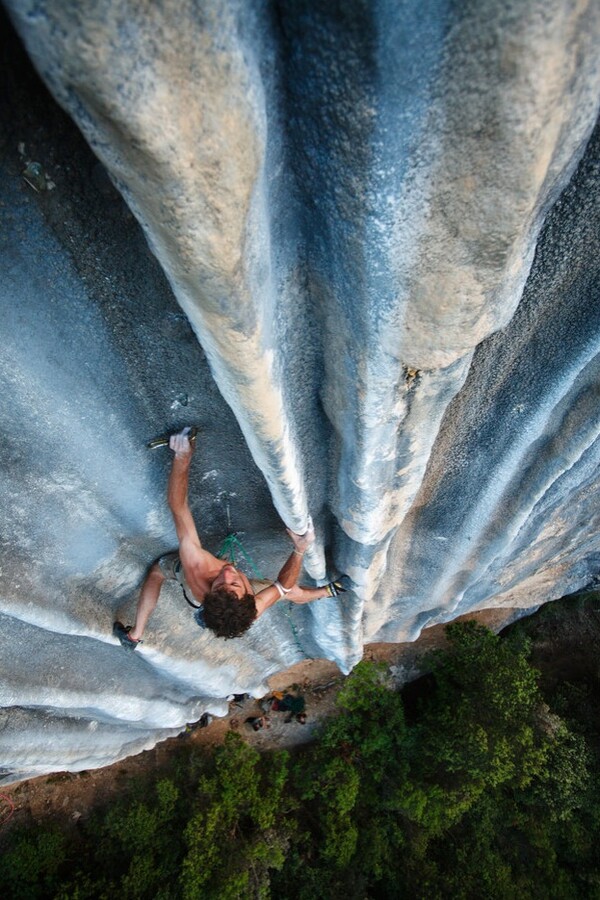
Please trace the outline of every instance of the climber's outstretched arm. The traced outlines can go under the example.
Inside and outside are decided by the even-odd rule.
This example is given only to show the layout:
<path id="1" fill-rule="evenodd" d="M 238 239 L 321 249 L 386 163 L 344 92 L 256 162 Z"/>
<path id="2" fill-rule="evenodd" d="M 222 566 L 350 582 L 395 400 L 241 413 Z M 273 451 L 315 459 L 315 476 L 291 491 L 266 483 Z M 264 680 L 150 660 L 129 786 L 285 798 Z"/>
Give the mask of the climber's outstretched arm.
<path id="1" fill-rule="evenodd" d="M 171 436 L 169 445 L 174 454 L 171 471 L 168 482 L 167 495 L 168 504 L 173 518 L 180 546 L 190 543 L 201 547 L 201 543 L 189 505 L 188 496 L 189 470 L 194 449 L 187 436 L 187 428 L 183 432 Z"/>
<path id="2" fill-rule="evenodd" d="M 294 545 L 294 549 L 279 572 L 277 581 L 257 594 L 256 598 L 257 618 L 267 609 L 281 599 L 288 596 L 289 592 L 296 584 L 302 568 L 302 563 L 304 554 L 314 541 L 315 537 L 312 522 L 309 518 L 309 527 L 305 533 L 301 535 L 295 533 L 287 529 Z"/>
<path id="3" fill-rule="evenodd" d="M 315 600 L 333 596 L 330 585 L 331 583 L 315 588 L 309 588 L 296 584 L 286 596 L 287 601 L 297 604 L 304 604 Z"/>
<path id="4" fill-rule="evenodd" d="M 198 598 L 208 589 L 204 583 L 205 579 L 212 580 L 223 567 L 223 562 L 219 560 L 203 547 L 189 506 L 188 495 L 189 470 L 195 445 L 188 438 L 189 428 L 185 428 L 181 433 L 171 436 L 169 445 L 174 454 L 167 492 L 168 504 L 173 517 L 179 543 L 179 551 L 186 578 Z"/>

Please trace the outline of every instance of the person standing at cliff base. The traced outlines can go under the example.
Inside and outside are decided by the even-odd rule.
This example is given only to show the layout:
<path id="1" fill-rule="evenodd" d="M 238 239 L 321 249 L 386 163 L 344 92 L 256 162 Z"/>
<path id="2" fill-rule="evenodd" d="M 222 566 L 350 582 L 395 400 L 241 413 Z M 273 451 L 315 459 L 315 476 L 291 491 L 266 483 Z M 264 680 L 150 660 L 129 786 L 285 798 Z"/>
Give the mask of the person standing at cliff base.
<path id="1" fill-rule="evenodd" d="M 196 609 L 196 621 L 219 637 L 232 638 L 241 635 L 268 609 L 281 599 L 300 604 L 346 592 L 350 586 L 350 580 L 344 576 L 321 587 L 307 588 L 297 584 L 304 554 L 314 541 L 312 522 L 304 535 L 287 530 L 294 547 L 274 582 L 254 584 L 232 564 L 219 559 L 202 546 L 188 502 L 189 470 L 195 445 L 188 437 L 190 428 L 170 437 L 169 445 L 174 454 L 168 485 L 167 498 L 174 522 L 180 549 L 160 557 L 152 566 L 143 584 L 137 606 L 134 626 L 124 626 L 119 620 L 114 623 L 113 632 L 124 648 L 134 651 L 141 640 L 148 621 L 157 604 L 164 580 L 175 580 L 181 585 L 187 602 Z"/>

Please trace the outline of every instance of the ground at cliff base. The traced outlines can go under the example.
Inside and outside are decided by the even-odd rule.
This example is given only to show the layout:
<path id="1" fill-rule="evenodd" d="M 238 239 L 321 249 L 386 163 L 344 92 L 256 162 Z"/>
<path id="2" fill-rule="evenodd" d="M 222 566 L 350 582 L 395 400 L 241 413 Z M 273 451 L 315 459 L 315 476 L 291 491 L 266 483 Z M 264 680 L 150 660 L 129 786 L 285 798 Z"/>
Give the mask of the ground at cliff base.
<path id="1" fill-rule="evenodd" d="M 287 722 L 284 712 L 269 712 L 270 727 L 254 731 L 245 719 L 263 716 L 265 704 L 252 698 L 231 702 L 227 717 L 212 719 L 207 728 L 196 722 L 179 736 L 160 743 L 154 748 L 105 768 L 74 773 L 57 773 L 8 786 L 0 793 L 5 799 L 0 810 L 0 844 L 13 827 L 52 821 L 64 827 L 86 819 L 94 809 L 120 793 L 130 780 L 155 773 L 161 776 L 178 755 L 200 747 L 208 748 L 221 744 L 229 730 L 237 730 L 248 743 L 260 750 L 291 749 L 313 740 L 321 723 L 335 712 L 336 698 L 345 678 L 334 664 L 325 660 L 307 660 L 269 679 L 270 692 L 293 693 L 305 697 L 307 718 L 305 725 L 295 721 Z M 556 681 L 575 681 L 584 677 L 597 677 L 597 648 L 600 637 L 600 596 L 600 592 L 549 603 L 537 613 L 509 627 L 523 627 L 532 641 L 532 662 L 541 672 L 542 682 L 549 686 Z M 444 625 L 427 628 L 417 642 L 402 644 L 369 644 L 365 649 L 365 658 L 385 663 L 392 677 L 401 684 L 419 674 L 419 660 L 429 651 L 445 645 Z M 498 631 L 513 611 L 496 609 L 465 616 Z"/>

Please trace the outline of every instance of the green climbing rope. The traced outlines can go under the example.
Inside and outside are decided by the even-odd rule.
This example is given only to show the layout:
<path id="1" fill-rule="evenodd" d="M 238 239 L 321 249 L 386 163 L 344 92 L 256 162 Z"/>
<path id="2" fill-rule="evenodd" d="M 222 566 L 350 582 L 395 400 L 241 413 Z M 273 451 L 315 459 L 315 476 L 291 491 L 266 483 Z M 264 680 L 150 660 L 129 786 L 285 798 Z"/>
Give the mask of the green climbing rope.
<path id="1" fill-rule="evenodd" d="M 228 560 L 234 565 L 237 565 L 236 558 L 236 549 L 239 550 L 248 563 L 255 577 L 260 580 L 265 580 L 263 576 L 250 555 L 245 549 L 236 533 L 232 533 L 226 537 L 217 553 L 218 558 Z"/>
<path id="2" fill-rule="evenodd" d="M 232 565 L 237 566 L 236 553 L 238 550 L 246 561 L 251 569 L 255 577 L 259 580 L 266 580 L 264 576 L 260 571 L 238 537 L 236 533 L 231 533 L 226 537 L 217 553 L 218 558 L 230 561 Z M 303 647 L 291 614 L 292 603 L 288 602 L 284 611 L 289 622 L 294 640 L 299 651 L 306 659 L 315 659 L 307 653 Z"/>

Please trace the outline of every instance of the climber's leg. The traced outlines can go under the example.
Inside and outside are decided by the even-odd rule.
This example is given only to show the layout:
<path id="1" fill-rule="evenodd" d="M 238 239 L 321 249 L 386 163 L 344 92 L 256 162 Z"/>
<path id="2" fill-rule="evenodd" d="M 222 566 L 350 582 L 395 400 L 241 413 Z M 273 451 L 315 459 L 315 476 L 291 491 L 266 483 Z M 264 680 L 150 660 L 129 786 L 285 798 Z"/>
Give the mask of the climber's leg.
<path id="1" fill-rule="evenodd" d="M 136 617 L 134 625 L 129 634 L 129 638 L 134 641 L 140 641 L 147 623 L 157 604 L 161 588 L 165 580 L 165 576 L 162 571 L 158 563 L 154 563 L 147 576 L 142 587 L 136 610 Z"/>
<path id="2" fill-rule="evenodd" d="M 123 647 L 131 650 L 135 649 L 137 643 L 141 642 L 141 638 L 147 623 L 157 604 L 162 585 L 166 579 L 158 563 L 154 563 L 151 568 L 143 584 L 137 606 L 135 623 L 133 627 L 125 627 L 120 621 L 114 622 L 113 633 L 119 640 Z"/>

